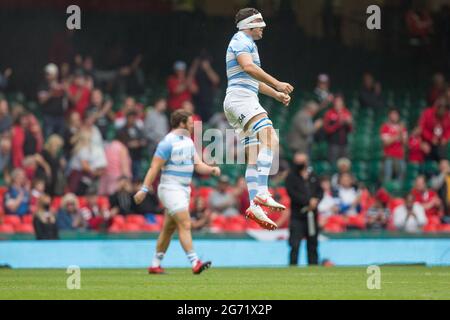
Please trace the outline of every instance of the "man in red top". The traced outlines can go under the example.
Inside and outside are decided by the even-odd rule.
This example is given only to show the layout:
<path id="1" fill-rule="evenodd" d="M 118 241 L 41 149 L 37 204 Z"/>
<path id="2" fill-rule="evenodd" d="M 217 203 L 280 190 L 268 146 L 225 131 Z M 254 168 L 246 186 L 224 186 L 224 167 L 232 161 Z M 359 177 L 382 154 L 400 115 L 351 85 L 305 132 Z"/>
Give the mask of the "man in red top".
<path id="1" fill-rule="evenodd" d="M 414 197 L 415 201 L 420 203 L 424 207 L 427 218 L 430 220 L 431 217 L 440 217 L 443 213 L 441 209 L 441 201 L 436 192 L 432 189 L 428 189 L 426 181 L 425 176 L 419 175 L 416 179 L 414 187 L 411 192 Z"/>
<path id="2" fill-rule="evenodd" d="M 427 156 L 428 161 L 429 160 L 439 161 L 446 158 L 446 153 L 447 145 L 450 139 L 450 121 L 449 102 L 446 96 L 444 95 L 437 99 L 434 105 L 424 110 L 419 119 L 419 123 L 422 133 L 422 138 L 430 147 L 430 151 Z"/>
<path id="3" fill-rule="evenodd" d="M 81 70 L 75 72 L 74 80 L 71 85 L 67 89 L 67 95 L 69 99 L 71 106 L 71 111 L 79 113 L 82 118 L 84 118 L 85 112 L 88 107 L 90 103 L 90 98 L 92 87 L 92 79 L 87 78 Z"/>
<path id="4" fill-rule="evenodd" d="M 424 163 L 425 159 L 425 154 L 429 153 L 430 149 L 429 145 L 423 141 L 421 134 L 421 130 L 419 126 L 416 126 L 412 131 L 409 137 L 408 142 L 408 162 L 416 164 L 420 164 Z"/>
<path id="5" fill-rule="evenodd" d="M 336 95 L 333 103 L 333 107 L 326 112 L 324 116 L 324 129 L 327 135 L 329 160 L 330 164 L 334 164 L 339 158 L 348 158 L 348 135 L 352 128 L 352 116 L 349 110 L 344 106 L 344 100 L 342 95 Z"/>
<path id="6" fill-rule="evenodd" d="M 384 146 L 384 182 L 389 181 L 395 176 L 399 182 L 403 180 L 405 171 L 404 150 L 404 146 L 407 142 L 407 131 L 403 124 L 400 121 L 400 115 L 397 109 L 391 109 L 388 114 L 388 121 L 381 126 L 380 131 L 381 138 Z"/>
<path id="7" fill-rule="evenodd" d="M 186 63 L 182 61 L 177 61 L 174 65 L 174 69 L 175 73 L 168 78 L 167 83 L 168 93 L 169 91 L 168 106 L 171 112 L 181 108 L 184 101 L 192 101 L 192 95 L 198 93 L 198 87 L 193 75 L 190 73 L 186 75 Z"/>

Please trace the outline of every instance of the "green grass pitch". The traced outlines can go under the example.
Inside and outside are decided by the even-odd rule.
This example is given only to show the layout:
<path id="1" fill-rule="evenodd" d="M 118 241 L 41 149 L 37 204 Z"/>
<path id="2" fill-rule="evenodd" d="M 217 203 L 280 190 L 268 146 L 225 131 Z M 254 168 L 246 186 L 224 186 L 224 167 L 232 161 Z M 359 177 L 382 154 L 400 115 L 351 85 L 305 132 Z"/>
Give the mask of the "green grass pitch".
<path id="1" fill-rule="evenodd" d="M 81 288 L 77 290 L 69 290 L 66 286 L 68 275 L 64 269 L 0 269 L 0 299 L 176 299 L 213 299 L 217 300 L 238 299 L 386 299 L 450 299 L 450 267 L 392 266 L 381 266 L 381 289 L 368 290 L 367 285 L 368 276 L 364 267 L 339 267 L 327 268 L 321 267 L 279 268 L 212 268 L 199 275 L 192 275 L 191 269 L 168 269 L 166 275 L 148 275 L 145 269 L 81 269 Z"/>

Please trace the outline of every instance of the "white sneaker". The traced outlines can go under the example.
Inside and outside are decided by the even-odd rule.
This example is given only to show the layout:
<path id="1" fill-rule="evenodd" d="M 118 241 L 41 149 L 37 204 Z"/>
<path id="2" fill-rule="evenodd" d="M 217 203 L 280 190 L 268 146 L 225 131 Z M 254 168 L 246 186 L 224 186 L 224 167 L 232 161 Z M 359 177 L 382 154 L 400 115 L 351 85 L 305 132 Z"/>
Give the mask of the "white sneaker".
<path id="1" fill-rule="evenodd" d="M 271 194 L 268 192 L 266 193 L 258 193 L 254 199 L 255 203 L 261 206 L 263 206 L 279 211 L 285 210 L 286 208 L 285 206 L 277 202 L 273 199 Z"/>
<path id="2" fill-rule="evenodd" d="M 249 218 L 253 220 L 259 224 L 262 228 L 269 230 L 274 230 L 278 228 L 278 227 L 275 222 L 274 222 L 269 218 L 267 216 L 263 209 L 260 206 L 256 205 L 251 205 L 246 211 L 246 215 L 245 213 L 246 218 Z"/>

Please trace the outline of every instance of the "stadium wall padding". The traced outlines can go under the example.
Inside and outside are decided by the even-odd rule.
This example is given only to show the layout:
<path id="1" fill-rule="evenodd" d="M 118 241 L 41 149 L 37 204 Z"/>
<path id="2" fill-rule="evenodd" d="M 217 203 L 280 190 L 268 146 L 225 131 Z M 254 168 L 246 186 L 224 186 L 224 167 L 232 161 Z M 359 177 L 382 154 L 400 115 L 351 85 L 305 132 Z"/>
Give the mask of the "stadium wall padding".
<path id="1" fill-rule="evenodd" d="M 82 268 L 143 268 L 148 266 L 154 252 L 156 240 L 62 240 L 58 241 L 0 241 L 0 264 L 8 264 L 14 268 L 66 268 L 70 265 L 76 265 Z M 423 263 L 427 265 L 450 265 L 450 239 L 337 239 L 321 240 L 319 248 L 320 259 L 329 259 L 338 266 L 356 265 L 409 264 Z M 288 260 L 289 248 L 286 241 L 231 240 L 196 240 L 195 246 L 200 258 L 204 260 L 211 260 L 214 267 L 254 267 L 287 266 Z M 164 267 L 189 267 L 188 261 L 179 243 L 172 243 L 164 260 Z M 305 265 L 306 253 L 303 241 L 300 255 L 301 265 Z"/>

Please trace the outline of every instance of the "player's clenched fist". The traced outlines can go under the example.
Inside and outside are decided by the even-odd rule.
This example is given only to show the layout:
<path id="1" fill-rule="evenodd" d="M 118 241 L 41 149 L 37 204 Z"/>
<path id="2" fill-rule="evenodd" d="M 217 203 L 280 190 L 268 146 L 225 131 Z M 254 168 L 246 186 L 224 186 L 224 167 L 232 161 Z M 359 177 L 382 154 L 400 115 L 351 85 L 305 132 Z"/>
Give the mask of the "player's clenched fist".
<path id="1" fill-rule="evenodd" d="M 278 92 L 277 95 L 276 99 L 280 102 L 284 104 L 286 106 L 288 106 L 291 100 L 291 97 L 287 94 L 280 92 Z"/>
<path id="2" fill-rule="evenodd" d="M 213 167 L 211 173 L 211 175 L 218 177 L 221 175 L 221 171 L 219 167 Z"/>
<path id="3" fill-rule="evenodd" d="M 282 92 L 286 94 L 289 94 L 293 92 L 294 88 L 291 84 L 284 82 L 279 82 L 276 87 L 275 89 L 280 92 Z"/>

